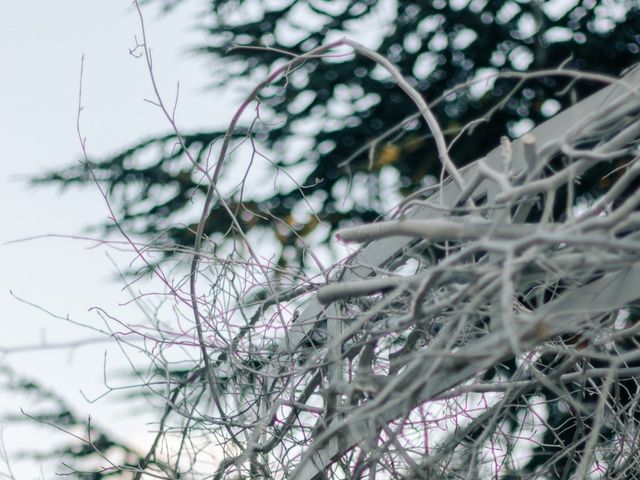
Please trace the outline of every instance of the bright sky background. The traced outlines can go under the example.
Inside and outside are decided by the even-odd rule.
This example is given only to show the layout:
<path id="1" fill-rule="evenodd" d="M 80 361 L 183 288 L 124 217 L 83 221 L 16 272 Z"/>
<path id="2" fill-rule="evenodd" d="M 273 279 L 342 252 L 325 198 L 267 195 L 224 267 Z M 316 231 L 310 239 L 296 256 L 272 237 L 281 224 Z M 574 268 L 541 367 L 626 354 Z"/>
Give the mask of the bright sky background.
<path id="1" fill-rule="evenodd" d="M 79 390 L 94 398 L 105 392 L 102 375 L 106 351 L 108 371 L 125 365 L 115 346 L 103 341 L 72 349 L 39 347 L 101 337 L 91 331 L 54 318 L 15 299 L 10 292 L 56 314 L 83 323 L 102 326 L 99 316 L 88 310 L 96 305 L 121 314 L 134 311 L 118 305 L 130 299 L 113 277 L 117 273 L 103 248 L 93 248 L 89 242 L 62 238 L 46 238 L 11 244 L 5 242 L 44 234 L 81 235 L 86 225 L 103 223 L 109 212 L 96 189 L 72 189 L 63 194 L 54 188 L 27 189 L 25 177 L 69 164 L 81 158 L 76 123 L 81 54 L 85 55 L 82 127 L 90 156 L 102 157 L 150 135 L 169 130 L 159 110 L 142 100 L 153 96 L 144 62 L 129 55 L 139 31 L 138 19 L 129 0 L 69 0 L 62 2 L 0 2 L 0 58 L 2 63 L 0 81 L 0 131 L 1 149 L 0 201 L 3 227 L 0 231 L 0 301 L 3 327 L 0 336 L 0 363 L 5 362 L 59 393 L 73 405 L 81 416 L 91 415 L 94 422 L 143 447 L 147 445 L 146 423 L 154 418 L 127 417 L 124 403 L 112 402 L 112 396 L 89 405 Z M 226 96 L 227 104 L 221 104 L 221 96 L 204 91 L 211 65 L 185 51 L 202 38 L 194 27 L 194 19 L 205 2 L 193 1 L 164 18 L 153 8 L 145 8 L 145 19 L 158 77 L 164 95 L 171 100 L 179 80 L 181 93 L 177 119 L 182 129 L 219 127 L 228 121 L 232 99 Z M 34 432 L 0 425 L 9 454 L 24 445 L 45 449 L 51 446 L 46 427 Z M 53 477 L 54 470 L 29 463 L 13 461 L 16 478 Z M 16 413 L 21 406 L 29 410 L 29 404 L 0 392 L 0 413 Z M 126 267 L 130 255 L 114 255 L 120 267 Z M 17 352 L 20 347 L 38 347 Z"/>
<path id="2" fill-rule="evenodd" d="M 103 370 L 113 372 L 127 367 L 117 347 L 97 334 L 22 303 L 9 292 L 55 314 L 87 325 L 104 326 L 92 307 L 99 307 L 133 322 L 139 313 L 128 302 L 130 297 L 113 278 L 117 272 L 104 250 L 87 241 L 48 237 L 17 243 L 6 243 L 30 237 L 47 235 L 82 236 L 84 227 L 105 222 L 109 211 L 96 188 L 71 189 L 62 195 L 56 188 L 26 188 L 26 177 L 71 164 L 80 159 L 80 146 L 76 131 L 80 61 L 85 54 L 82 127 L 90 156 L 100 158 L 147 137 L 170 129 L 159 110 L 143 100 L 154 96 L 145 63 L 129 54 L 141 27 L 130 0 L 71 0 L 61 1 L 0 1 L 0 165 L 0 209 L 3 227 L 0 231 L 0 300 L 2 329 L 0 335 L 0 361 L 62 395 L 82 417 L 92 416 L 94 422 L 144 450 L 149 445 L 151 422 L 158 418 L 127 411 L 127 403 L 114 402 L 113 394 L 91 404 L 83 397 L 96 398 L 105 393 Z M 239 99 L 204 89 L 214 66 L 187 52 L 188 48 L 201 42 L 204 36 L 194 28 L 200 9 L 206 8 L 207 0 L 191 0 L 165 18 L 153 8 L 145 8 L 145 21 L 162 95 L 172 104 L 177 82 L 181 82 L 177 121 L 181 129 L 218 128 L 227 124 Z M 10 428 L 0 424 L 9 454 L 26 445 L 45 450 L 52 447 L 47 429 Z M 15 478 L 53 477 L 54 468 L 13 460 Z M 0 414 L 29 410 L 30 404 L 0 391 Z M 355 38 L 373 47 L 374 28 Z M 110 251 L 123 269 L 132 255 Z M 118 386 L 119 379 L 114 375 L 107 379 L 112 386 Z M 68 349 L 68 344 L 79 341 L 83 346 Z M 0 473 L 6 472 L 5 466 L 0 463 Z M 557 0 L 555 6 L 569 2 Z"/>
<path id="3" fill-rule="evenodd" d="M 130 404 L 115 401 L 113 393 L 91 404 L 84 398 L 98 398 L 106 392 L 103 374 L 128 369 L 125 360 L 116 345 L 105 341 L 102 335 L 49 315 L 16 299 L 11 293 L 63 318 L 97 327 L 105 326 L 92 307 L 101 307 L 125 321 L 135 322 L 140 316 L 120 284 L 113 280 L 117 272 L 105 250 L 87 241 L 50 236 L 18 243 L 6 243 L 29 237 L 48 235 L 79 236 L 85 227 L 105 222 L 109 211 L 96 188 L 72 189 L 63 194 L 55 188 L 27 188 L 26 177 L 65 166 L 82 158 L 76 126 L 81 57 L 85 56 L 84 64 L 82 130 L 91 157 L 102 158 L 151 135 L 169 131 L 169 127 L 159 110 L 143 100 L 154 97 L 145 63 L 129 54 L 140 31 L 139 20 L 130 0 L 69 0 L 62 2 L 0 2 L 0 58 L 2 62 L 0 80 L 0 134 L 3 170 L 0 176 L 0 204 L 3 228 L 0 232 L 0 299 L 3 327 L 0 337 L 0 366 L 3 362 L 63 396 L 81 417 L 91 416 L 93 422 L 146 452 L 156 415 L 131 414 Z M 209 92 L 205 87 L 215 66 L 188 52 L 189 47 L 202 43 L 203 34 L 195 29 L 195 20 L 208 3 L 204 0 L 191 0 L 165 18 L 152 7 L 144 8 L 148 39 L 152 49 L 157 80 L 167 103 L 171 104 L 179 81 L 181 93 L 177 113 L 177 124 L 182 130 L 225 127 L 239 103 L 239 96 Z M 56 470 L 53 465 L 36 465 L 15 459 L 16 450 L 25 446 L 46 450 L 52 447 L 51 430 L 7 427 L 0 424 L 16 478 L 51 478 Z M 32 404 L 0 390 L 0 413 L 18 414 L 22 407 L 29 413 Z M 357 40 L 374 47 L 381 28 L 372 28 L 352 33 Z M 373 21 L 379 27 L 387 24 L 385 8 L 394 2 L 383 1 Z M 119 266 L 125 268 L 133 255 L 110 251 Z M 113 373 L 106 381 L 116 387 L 125 383 Z M 68 344 L 79 341 L 83 345 L 71 349 Z M 6 472 L 5 466 L 0 464 L 0 473 Z"/>
<path id="4" fill-rule="evenodd" d="M 27 188 L 26 177 L 78 162 L 81 152 L 76 127 L 81 56 L 85 55 L 84 67 L 82 128 L 90 156 L 100 158 L 149 136 L 168 131 L 169 127 L 159 110 L 143 100 L 154 97 L 145 63 L 129 54 L 141 32 L 138 18 L 130 0 L 67 0 L 63 2 L 39 1 L 0 1 L 0 138 L 1 142 L 0 207 L 3 227 L 0 231 L 0 304 L 1 308 L 0 361 L 62 395 L 78 413 L 144 451 L 148 446 L 156 415 L 132 414 L 126 402 L 117 402 L 113 393 L 91 404 L 84 398 L 98 398 L 106 392 L 102 372 L 122 371 L 128 367 L 117 346 L 97 333 L 51 316 L 16 299 L 12 294 L 64 318 L 98 327 L 105 326 L 92 307 L 101 307 L 124 320 L 134 322 L 140 317 L 133 305 L 124 305 L 131 299 L 114 278 L 117 272 L 105 250 L 87 241 L 48 237 L 17 243 L 6 243 L 30 237 L 48 235 L 83 236 L 85 226 L 104 223 L 109 211 L 96 188 L 72 189 L 63 194 L 55 188 Z M 157 79 L 165 99 L 171 104 L 179 81 L 181 94 L 177 112 L 178 126 L 186 131 L 198 128 L 220 128 L 227 124 L 240 99 L 234 95 L 214 93 L 205 88 L 215 66 L 186 51 L 203 40 L 203 34 L 195 29 L 195 21 L 208 2 L 204 0 L 191 0 L 165 18 L 153 7 L 144 8 L 148 38 L 152 49 Z M 49 428 L 32 429 L 0 426 L 10 456 L 24 445 L 45 450 L 52 447 Z M 42 466 L 12 458 L 16 478 L 52 477 L 55 471 L 52 465 Z M 0 413 L 18 414 L 21 407 L 30 412 L 31 403 L 0 391 Z M 373 28 L 356 33 L 356 39 L 374 48 L 379 29 Z M 110 251 L 120 267 L 125 269 L 132 255 Z M 125 384 L 114 374 L 106 379 L 112 387 Z M 383 10 L 373 21 L 383 25 L 388 17 Z M 83 346 L 69 348 L 74 341 Z M 0 463 L 0 474 L 7 470 Z"/>

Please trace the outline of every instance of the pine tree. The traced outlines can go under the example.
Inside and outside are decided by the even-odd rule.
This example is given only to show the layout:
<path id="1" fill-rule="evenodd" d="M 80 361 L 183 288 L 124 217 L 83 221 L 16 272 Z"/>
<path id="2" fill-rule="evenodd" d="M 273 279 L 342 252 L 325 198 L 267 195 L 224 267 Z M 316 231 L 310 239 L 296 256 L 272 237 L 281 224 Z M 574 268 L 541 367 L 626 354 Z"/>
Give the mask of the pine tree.
<path id="1" fill-rule="evenodd" d="M 207 43 L 196 48 L 211 63 L 216 89 L 239 88 L 237 80 L 256 82 L 287 57 L 281 52 L 305 53 L 342 33 L 349 35 L 367 28 L 379 41 L 377 51 L 390 59 L 431 104 L 451 145 L 451 156 L 459 167 L 484 155 L 504 135 L 519 135 L 525 126 L 539 123 L 554 113 L 599 88 L 601 84 L 553 75 L 524 81 L 501 77 L 487 89 L 468 89 L 445 95 L 452 87 L 503 70 L 521 72 L 562 67 L 618 75 L 635 61 L 640 48 L 640 8 L 628 2 L 583 0 L 565 8 L 538 1 L 400 1 L 396 4 L 366 0 L 327 2 L 307 0 L 282 2 L 213 0 L 209 16 L 202 20 L 209 34 Z M 348 222 L 373 221 L 391 205 L 385 200 L 394 194 L 405 196 L 440 176 L 441 166 L 427 128 L 418 118 L 415 106 L 390 78 L 366 58 L 350 55 L 308 61 L 259 95 L 261 117 L 236 134 L 238 144 L 249 137 L 269 159 L 269 173 L 258 181 L 270 181 L 291 171 L 300 186 L 276 189 L 268 196 L 256 197 L 247 189 L 237 189 L 226 198 L 245 232 L 255 229 L 272 230 L 276 218 L 282 227 L 275 236 L 283 247 L 296 245 L 297 236 L 309 237 L 321 221 L 329 227 L 320 239 L 328 240 L 332 231 Z M 177 223 L 189 215 L 195 223 L 198 214 L 189 208 L 207 189 L 195 167 L 188 162 L 172 133 L 138 143 L 109 158 L 93 160 L 92 169 L 111 194 L 119 221 L 127 232 L 140 235 L 166 248 L 166 254 L 193 244 L 195 224 Z M 184 143 L 203 166 L 211 145 L 224 134 L 224 124 L 219 130 L 184 133 Z M 69 185 L 93 182 L 85 167 L 77 165 L 36 178 L 35 183 Z M 230 216 L 219 204 L 210 214 L 203 233 L 219 240 L 232 228 Z M 367 193 L 357 196 L 352 205 L 343 201 L 354 184 Z M 581 195 L 597 187 L 597 178 L 582 184 Z M 232 157 L 223 169 L 223 182 L 235 168 Z M 391 187 L 381 184 L 381 172 L 394 179 Z M 179 2 L 163 2 L 168 11 Z M 270 49 L 249 49 L 242 46 L 266 46 Z M 296 219 L 290 214 L 295 208 L 302 212 Z M 461 134 L 462 127 L 476 121 L 471 128 Z M 149 162 L 135 161 L 144 156 L 154 158 Z"/>
<path id="2" fill-rule="evenodd" d="M 527 72 L 563 68 L 618 75 L 637 60 L 640 49 L 640 7 L 628 2 L 582 0 L 562 9 L 543 2 L 513 1 L 399 1 L 395 4 L 370 1 L 329 2 L 305 0 L 278 3 L 212 0 L 208 24 L 209 41 L 196 50 L 212 59 L 218 89 L 260 80 L 286 57 L 282 51 L 305 53 L 342 33 L 347 34 L 365 26 L 379 39 L 378 51 L 389 59 L 428 100 L 447 135 L 453 160 L 461 167 L 490 151 L 504 134 L 513 137 L 601 87 L 599 83 L 550 74 L 525 80 L 520 77 L 500 77 L 486 89 L 450 90 L 489 73 L 505 71 Z M 277 218 L 286 228 L 274 232 L 285 254 L 298 238 L 310 236 L 322 221 L 329 226 L 323 240 L 345 223 L 374 220 L 385 212 L 390 194 L 408 195 L 441 175 L 441 166 L 428 130 L 415 113 L 415 105 L 369 59 L 350 55 L 308 61 L 260 94 L 261 117 L 235 136 L 238 144 L 249 138 L 268 153 L 272 177 L 297 168 L 305 172 L 295 188 L 276 190 L 267 198 L 252 196 L 251 191 L 235 190 L 227 200 L 244 230 L 272 231 Z M 114 198 L 124 230 L 158 241 L 170 256 L 173 246 L 192 247 L 195 225 L 176 226 L 174 219 L 184 215 L 194 198 L 206 193 L 195 167 L 185 161 L 184 152 L 175 148 L 175 135 L 169 134 L 134 145 L 111 158 L 91 162 L 92 169 Z M 579 413 L 565 409 L 552 387 L 534 394 L 546 398 L 548 428 L 531 458 L 511 478 L 540 474 L 540 468 L 552 464 L 554 470 L 542 472 L 551 478 L 569 478 L 576 472 L 575 458 L 562 455 L 563 445 L 582 445 L 578 439 L 592 430 Z M 34 180 L 46 184 L 86 184 L 93 181 L 84 167 L 71 167 Z M 195 151 L 202 166 L 210 147 L 225 130 L 185 133 L 184 144 Z M 218 205 L 208 217 L 204 234 L 221 239 L 232 227 L 230 215 Z M 576 197 L 597 196 L 609 180 L 591 170 L 576 187 Z M 526 405 L 535 392 L 523 392 L 515 401 L 507 421 L 514 433 L 521 427 L 517 405 Z M 486 372 L 485 379 L 510 378 L 517 369 L 513 358 Z M 637 383 L 631 379 L 620 382 L 620 402 L 631 405 L 638 393 Z M 550 371 L 566 359 L 561 354 L 538 358 L 537 369 Z M 160 152 L 151 163 L 139 168 L 134 160 L 151 152 Z M 346 206 L 343 198 L 351 188 L 367 192 Z M 172 191 L 169 200 L 154 204 L 152 190 Z M 630 338 L 615 347 L 625 351 L 634 347 Z M 470 442 L 484 433 L 479 428 L 466 434 Z M 283 255 L 280 263 L 299 258 L 300 248 L 291 249 L 298 257 Z M 596 405 L 596 398 L 578 398 L 583 405 Z M 306 212 L 300 219 L 290 215 L 295 208 Z M 567 385 L 567 390 L 585 393 L 575 384 Z M 234 166 L 230 158 L 222 180 Z M 533 207 L 531 215 L 533 219 L 541 213 Z M 179 2 L 164 2 L 167 9 Z M 562 342 L 579 342 L 567 336 Z M 391 187 L 384 181 L 395 178 Z M 638 317 L 632 311 L 630 323 Z M 606 429 L 600 441 L 607 441 Z"/>

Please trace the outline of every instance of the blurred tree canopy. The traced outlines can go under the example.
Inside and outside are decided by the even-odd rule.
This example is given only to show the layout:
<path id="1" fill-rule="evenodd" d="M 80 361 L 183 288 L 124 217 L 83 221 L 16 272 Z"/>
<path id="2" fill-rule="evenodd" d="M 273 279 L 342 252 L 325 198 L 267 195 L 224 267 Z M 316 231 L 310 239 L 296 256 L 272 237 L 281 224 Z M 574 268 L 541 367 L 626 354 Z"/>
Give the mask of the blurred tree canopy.
<path id="1" fill-rule="evenodd" d="M 198 20 L 208 33 L 208 41 L 195 49 L 211 60 L 213 88 L 235 88 L 246 92 L 288 58 L 282 51 L 303 53 L 344 35 L 357 39 L 388 58 L 429 101 L 451 145 L 451 157 L 461 167 L 495 148 L 503 134 L 513 137 L 603 86 L 595 82 L 550 76 L 527 79 L 504 78 L 447 95 L 448 90 L 460 84 L 503 71 L 525 72 L 559 67 L 617 75 L 640 58 L 640 7 L 635 2 L 618 0 L 589 0 L 560 2 L 471 0 L 448 1 L 298 0 L 210 0 L 210 10 Z M 270 231 L 282 246 L 282 263 L 300 260 L 297 237 L 311 237 L 322 223 L 327 226 L 313 241 L 327 240 L 331 232 L 346 222 L 372 221 L 392 205 L 389 199 L 413 192 L 439 176 L 442 168 L 426 125 L 415 115 L 416 107 L 390 78 L 366 58 L 344 55 L 307 61 L 260 95 L 259 118 L 246 115 L 243 130 L 236 131 L 236 144 L 250 147 L 233 154 L 223 169 L 223 190 L 244 231 Z M 165 256 L 192 245 L 199 213 L 193 206 L 203 199 L 207 186 L 198 170 L 189 162 L 172 132 L 131 145 L 110 158 L 91 160 L 92 170 L 111 195 L 119 222 L 127 232 L 144 237 L 165 250 Z M 552 402 L 544 441 L 520 472 L 526 476 L 587 430 L 577 415 L 564 409 L 552 389 L 540 393 Z M 251 188 L 231 188 L 238 175 L 234 160 L 256 148 L 255 162 L 266 166 L 246 174 L 247 181 L 275 185 L 274 178 L 291 175 L 298 185 L 273 188 L 268 195 Z M 183 132 L 184 143 L 205 166 L 212 145 L 215 149 L 227 126 L 217 125 L 206 131 Z M 35 184 L 84 185 L 94 182 L 85 166 L 73 165 L 32 180 Z M 204 233 L 215 240 L 223 237 L 232 227 L 228 212 L 217 204 L 210 214 Z M 604 180 L 596 175 L 576 185 L 578 195 L 593 193 Z M 486 373 L 486 380 L 517 371 L 514 358 Z M 130 465 L 143 464 L 128 448 L 106 438 L 109 448 L 122 448 Z M 620 383 L 630 404 L 639 391 L 635 380 Z M 569 464 L 549 474 L 550 478 L 569 478 L 576 465 Z M 541 368 L 554 368 L 563 358 L 559 355 L 540 359 Z M 168 10 L 187 0 L 148 0 Z M 510 421 L 516 431 L 520 421 L 515 410 Z M 271 49 L 249 49 L 241 46 L 265 46 Z M 83 458 L 95 453 L 82 451 L 76 456 Z M 457 139 L 464 125 L 474 124 Z M 358 195 L 347 195 L 350 189 L 358 189 Z M 105 472 L 87 478 L 106 478 Z M 558 437 L 557 425 L 565 425 Z M 469 437 L 483 434 L 474 430 Z"/>
<path id="2" fill-rule="evenodd" d="M 495 147 L 502 135 L 516 136 L 603 85 L 553 76 L 526 80 L 501 78 L 483 88 L 483 84 L 442 97 L 447 90 L 462 83 L 505 70 L 524 71 L 562 67 L 617 75 L 637 60 L 640 49 L 640 7 L 634 2 L 618 0 L 588 0 L 568 2 L 457 0 L 377 2 L 372 0 L 318 1 L 211 0 L 208 12 L 199 21 L 208 34 L 208 41 L 195 49 L 210 60 L 215 89 L 236 88 L 246 92 L 288 57 L 281 52 L 303 53 L 344 35 L 360 40 L 392 61 L 431 104 L 450 143 L 468 123 L 481 118 L 451 146 L 451 157 L 461 167 Z M 275 236 L 284 247 L 295 246 L 298 236 L 308 237 L 321 221 L 326 225 L 320 242 L 344 222 L 372 221 L 390 206 L 389 197 L 409 194 L 440 175 L 441 167 L 427 128 L 415 115 L 416 107 L 383 71 L 367 58 L 345 55 L 308 61 L 259 95 L 259 116 L 245 115 L 245 130 L 237 134 L 237 144 L 248 139 L 260 151 L 253 162 L 266 164 L 260 174 L 248 173 L 248 180 L 275 185 L 274 177 L 290 175 L 298 185 L 273 188 L 270 194 L 253 195 L 250 188 L 223 189 L 244 230 L 269 229 L 281 221 Z M 111 195 L 120 223 L 128 233 L 142 235 L 171 254 L 180 246 L 191 247 L 198 214 L 192 207 L 206 192 L 206 182 L 177 145 L 174 133 L 134 144 L 108 159 L 92 159 L 92 169 Z M 203 165 L 211 147 L 224 133 L 226 124 L 217 129 L 184 133 L 184 143 Z M 85 166 L 76 165 L 35 178 L 36 183 L 67 185 L 92 183 Z M 212 210 L 203 233 L 218 240 L 232 227 L 228 213 L 218 205 Z M 222 181 L 238 175 L 234 160 L 242 150 L 226 160 Z M 186 0 L 159 1 L 167 11 Z M 365 193 L 345 198 L 354 185 Z M 267 46 L 273 49 L 247 49 L 242 46 Z"/>

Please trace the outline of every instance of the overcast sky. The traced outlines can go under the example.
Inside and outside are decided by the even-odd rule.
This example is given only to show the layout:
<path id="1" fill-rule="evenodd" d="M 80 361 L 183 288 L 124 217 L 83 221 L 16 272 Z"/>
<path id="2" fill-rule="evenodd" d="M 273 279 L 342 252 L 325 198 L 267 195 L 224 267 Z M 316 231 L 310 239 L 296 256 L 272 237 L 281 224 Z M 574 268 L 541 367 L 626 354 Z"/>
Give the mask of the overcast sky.
<path id="1" fill-rule="evenodd" d="M 132 416 L 130 405 L 113 401 L 119 392 L 89 403 L 107 392 L 105 381 L 114 388 L 127 384 L 113 373 L 127 368 L 126 360 L 113 343 L 105 342 L 104 336 L 63 320 L 67 316 L 74 322 L 99 328 L 104 326 L 93 307 L 100 307 L 130 323 L 140 316 L 121 285 L 114 280 L 116 271 L 105 249 L 70 237 L 84 235 L 85 226 L 105 223 L 109 211 L 96 188 L 72 189 L 63 194 L 55 188 L 26 188 L 26 177 L 75 163 L 82 157 L 76 126 L 81 58 L 84 53 L 82 130 L 90 156 L 98 159 L 154 134 L 168 132 L 169 126 L 159 110 L 143 100 L 154 96 L 144 62 L 129 54 L 140 34 L 140 23 L 130 0 L 68 0 L 64 2 L 0 2 L 0 47 L 2 66 L 0 85 L 2 165 L 0 200 L 3 227 L 0 231 L 0 299 L 4 323 L 0 340 L 0 361 L 61 394 L 81 414 L 143 451 L 149 446 L 155 417 L 137 413 Z M 164 99 L 172 104 L 177 82 L 181 84 L 176 123 L 184 131 L 199 128 L 220 128 L 227 124 L 240 100 L 227 92 L 223 95 L 205 89 L 214 65 L 186 52 L 204 39 L 194 23 L 207 4 L 206 0 L 191 0 L 165 18 L 152 8 L 144 9 L 148 38 L 152 48 L 156 75 Z M 25 445 L 45 450 L 53 446 L 48 429 L 4 428 L 3 438 L 10 455 Z M 372 18 L 377 28 L 365 28 L 350 34 L 373 49 L 389 14 L 383 10 L 393 2 L 380 2 L 379 15 Z M 0 390 L 0 413 L 37 412 L 35 405 Z M 53 477 L 53 466 L 40 466 L 14 459 L 14 472 L 18 478 Z M 120 267 L 125 268 L 132 255 L 111 252 Z M 22 242 L 14 241 L 35 236 L 45 237 Z M 82 346 L 69 348 L 77 340 Z"/>
<path id="2" fill-rule="evenodd" d="M 80 235 L 86 225 L 103 223 L 109 212 L 96 189 L 73 189 L 63 194 L 55 188 L 27 189 L 25 177 L 70 164 L 81 157 L 76 125 L 81 55 L 85 55 L 82 127 L 91 157 L 109 154 L 152 134 L 169 130 L 158 109 L 143 101 L 153 95 L 144 63 L 128 54 L 139 32 L 139 22 L 129 0 L 69 0 L 62 2 L 0 2 L 0 58 L 2 63 L 0 81 L 0 130 L 2 165 L 0 200 L 3 227 L 0 231 L 0 299 L 3 327 L 0 337 L 0 360 L 62 394 L 83 415 L 145 446 L 145 423 L 153 418 L 125 418 L 125 406 L 106 399 L 90 404 L 82 396 L 97 397 L 105 392 L 102 373 L 106 351 L 108 370 L 123 365 L 124 360 L 115 347 L 99 339 L 100 335 L 52 317 L 17 300 L 10 292 L 60 316 L 91 325 L 102 326 L 98 315 L 88 309 L 99 306 L 124 315 L 129 307 L 119 307 L 130 298 L 114 280 L 115 270 L 104 250 L 84 241 L 51 237 L 18 243 L 5 243 L 27 237 L 43 235 Z M 204 2 L 193 1 L 164 19 L 152 7 L 144 10 L 156 68 L 163 93 L 170 99 L 179 80 L 181 92 L 177 124 L 185 129 L 220 126 L 230 114 L 229 102 L 221 104 L 220 97 L 205 91 L 210 65 L 184 52 L 200 38 L 193 21 Z M 5 426 L 3 439 L 10 453 L 20 446 L 52 447 L 47 436 Z M 21 406 L 28 411 L 31 405 L 0 391 L 0 411 L 16 413 Z M 17 462 L 13 469 L 19 479 L 38 476 L 39 466 Z M 39 348 L 88 339 L 84 347 L 71 349 Z M 130 256 L 114 254 L 117 262 L 125 268 Z M 49 478 L 54 472 L 47 469 L 42 476 Z"/>
<path id="3" fill-rule="evenodd" d="M 143 100 L 154 96 L 144 61 L 129 54 L 141 32 L 138 17 L 129 0 L 70 0 L 62 1 L 0 1 L 0 150 L 2 170 L 0 176 L 0 304 L 1 308 L 0 361 L 62 395 L 82 417 L 92 415 L 93 421 L 143 450 L 149 445 L 151 422 L 158 418 L 128 411 L 127 405 L 113 401 L 114 393 L 92 403 L 107 391 L 103 374 L 126 368 L 126 362 L 115 344 L 106 342 L 103 336 L 76 324 L 104 327 L 93 307 L 99 307 L 133 322 L 139 314 L 122 285 L 114 280 L 117 271 L 104 248 L 96 248 L 95 243 L 71 238 L 85 235 L 84 227 L 104 223 L 110 213 L 96 188 L 71 189 L 63 194 L 55 188 L 27 188 L 26 178 L 79 161 L 81 152 L 76 129 L 81 58 L 84 53 L 82 133 L 87 139 L 88 154 L 99 159 L 152 135 L 167 132 L 170 128 L 158 109 Z M 219 128 L 227 124 L 239 99 L 205 89 L 213 65 L 185 52 L 204 38 L 194 26 L 201 9 L 206 8 L 207 0 L 191 0 L 165 18 L 153 8 L 145 8 L 146 29 L 153 54 L 157 79 L 164 97 L 170 104 L 179 81 L 181 94 L 177 111 L 177 125 L 185 131 L 200 128 Z M 25 445 L 45 450 L 52 447 L 49 436 L 23 428 L 10 428 L 0 425 L 10 455 Z M 14 397 L 0 390 L 0 415 L 36 408 L 24 399 Z M 49 466 L 40 474 L 38 464 L 14 461 L 16 478 L 53 477 L 54 470 Z M 360 32 L 356 39 L 375 49 L 377 29 Z M 117 265 L 125 269 L 132 255 L 110 251 Z M 115 388 L 125 383 L 114 374 L 105 380 Z M 573 0 L 559 0 L 547 3 L 559 9 Z M 68 346 L 79 341 L 77 349 Z M 0 463 L 0 474 L 7 470 Z"/>

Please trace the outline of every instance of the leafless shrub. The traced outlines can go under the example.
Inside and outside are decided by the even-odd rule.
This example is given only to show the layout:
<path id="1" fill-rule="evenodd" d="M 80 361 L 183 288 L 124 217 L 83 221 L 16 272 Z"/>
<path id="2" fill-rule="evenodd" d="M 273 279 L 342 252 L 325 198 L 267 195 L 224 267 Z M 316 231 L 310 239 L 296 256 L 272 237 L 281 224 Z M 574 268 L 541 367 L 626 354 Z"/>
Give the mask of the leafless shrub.
<path id="1" fill-rule="evenodd" d="M 515 141 L 492 139 L 499 147 L 460 171 L 449 156 L 445 137 L 425 100 L 385 58 L 346 38 L 291 59 L 256 87 L 235 115 L 212 171 L 200 169 L 208 188 L 187 278 L 177 283 L 156 268 L 174 301 L 175 323 L 153 321 L 150 327 L 131 326 L 130 333 L 145 336 L 143 351 L 153 364 L 141 384 L 164 402 L 156 440 L 135 470 L 135 476 L 214 478 L 562 478 L 628 478 L 639 468 L 637 382 L 640 371 L 636 301 L 640 296 L 638 189 L 640 122 L 640 70 L 634 69 L 620 80 L 562 69 L 524 74 L 503 74 L 525 80 L 541 75 L 560 75 L 612 84 Z M 300 63 L 341 49 L 367 56 L 387 70 L 415 103 L 436 142 L 446 177 L 436 187 L 407 199 L 383 221 L 342 230 L 338 240 L 365 244 L 349 258 L 328 269 L 316 258 L 321 276 L 278 270 L 235 222 L 224 245 L 217 250 L 202 235 L 212 204 L 220 202 L 233 220 L 237 212 L 227 206 L 218 182 L 239 118 L 268 84 L 282 78 Z M 174 115 L 156 90 L 155 100 L 180 138 Z M 139 47 L 154 79 L 151 56 L 144 31 Z M 589 199 L 575 193 L 582 182 L 592 186 Z M 175 372 L 180 364 L 187 365 L 179 377 Z M 188 357 L 198 350 L 200 362 Z"/>

